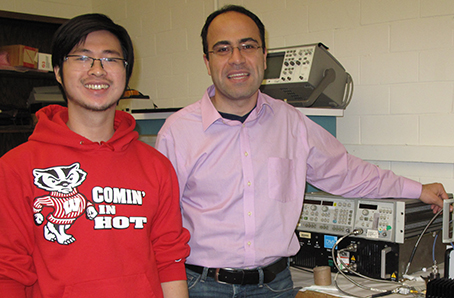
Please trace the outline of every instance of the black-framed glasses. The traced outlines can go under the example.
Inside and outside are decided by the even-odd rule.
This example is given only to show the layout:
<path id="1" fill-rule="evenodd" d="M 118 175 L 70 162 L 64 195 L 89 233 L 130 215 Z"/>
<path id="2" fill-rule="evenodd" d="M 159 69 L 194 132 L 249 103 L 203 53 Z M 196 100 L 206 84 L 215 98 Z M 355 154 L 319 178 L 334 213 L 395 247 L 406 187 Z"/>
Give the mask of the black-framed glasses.
<path id="1" fill-rule="evenodd" d="M 234 50 L 234 48 L 236 48 L 244 55 L 250 55 L 255 54 L 257 50 L 261 48 L 262 47 L 255 43 L 244 43 L 236 47 L 233 46 L 228 44 L 219 44 L 214 46 L 212 51 L 208 51 L 208 53 L 212 53 L 218 56 L 231 56 Z"/>
<path id="2" fill-rule="evenodd" d="M 119 72 L 124 70 L 128 63 L 125 59 L 121 58 L 113 57 L 95 58 L 84 55 L 68 55 L 63 59 L 70 64 L 70 66 L 77 70 L 87 71 L 93 67 L 95 60 L 99 60 L 102 68 L 107 71 L 114 72 Z"/>

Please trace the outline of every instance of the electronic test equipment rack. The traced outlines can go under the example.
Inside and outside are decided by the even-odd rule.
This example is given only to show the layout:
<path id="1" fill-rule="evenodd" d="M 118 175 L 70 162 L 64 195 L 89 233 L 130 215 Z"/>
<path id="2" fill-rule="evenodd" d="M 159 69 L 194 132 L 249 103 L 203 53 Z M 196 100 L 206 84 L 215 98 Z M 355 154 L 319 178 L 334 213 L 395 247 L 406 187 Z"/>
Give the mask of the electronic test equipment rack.
<path id="1" fill-rule="evenodd" d="M 410 257 L 419 236 L 434 216 L 430 205 L 425 204 L 418 199 L 380 199 L 346 198 L 320 192 L 306 194 L 300 220 L 296 231 L 301 248 L 297 255 L 292 258 L 292 263 L 298 266 L 310 268 L 317 266 L 331 266 L 333 272 L 338 270 L 334 266 L 331 252 L 334 245 L 339 238 L 348 234 L 355 229 L 362 229 L 361 235 L 347 237 L 337 245 L 338 250 L 351 245 L 354 249 L 350 251 L 344 251 L 336 257 L 357 272 L 373 278 L 389 279 L 396 280 L 404 273 Z M 445 248 L 441 241 L 441 237 L 435 237 L 429 232 L 440 231 L 443 218 L 436 218 L 429 227 L 419 242 L 414 259 L 411 265 L 409 274 L 420 270 L 424 267 L 429 267 L 433 265 L 432 254 L 443 257 Z M 433 242 L 438 239 L 438 243 Z"/>

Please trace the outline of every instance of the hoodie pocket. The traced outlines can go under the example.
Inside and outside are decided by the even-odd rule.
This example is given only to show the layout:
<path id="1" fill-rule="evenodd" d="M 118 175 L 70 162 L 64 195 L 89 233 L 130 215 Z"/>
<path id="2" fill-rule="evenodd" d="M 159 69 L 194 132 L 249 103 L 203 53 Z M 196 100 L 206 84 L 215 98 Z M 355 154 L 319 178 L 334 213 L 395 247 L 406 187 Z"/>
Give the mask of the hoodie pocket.
<path id="1" fill-rule="evenodd" d="M 87 298 L 139 298 L 152 298 L 161 297 L 161 295 L 156 295 L 155 291 L 161 291 L 161 288 L 153 290 L 145 274 L 139 274 L 137 275 L 125 276 L 114 278 L 102 279 L 75 284 L 70 286 L 66 286 L 63 298 L 78 298 L 82 297 Z"/>
<path id="2" fill-rule="evenodd" d="M 296 180 L 294 166 L 294 160 L 290 159 L 281 158 L 275 157 L 270 157 L 268 160 L 268 189 L 270 198 L 283 202 L 287 202 L 295 200 L 296 192 Z"/>

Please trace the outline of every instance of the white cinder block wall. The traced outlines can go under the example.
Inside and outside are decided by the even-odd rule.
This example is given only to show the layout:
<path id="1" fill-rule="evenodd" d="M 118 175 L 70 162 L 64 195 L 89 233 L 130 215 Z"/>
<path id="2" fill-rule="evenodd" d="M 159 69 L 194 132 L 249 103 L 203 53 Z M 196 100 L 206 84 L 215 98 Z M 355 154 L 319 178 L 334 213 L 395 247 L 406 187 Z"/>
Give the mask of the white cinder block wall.
<path id="1" fill-rule="evenodd" d="M 425 183 L 436 181 L 443 182 L 448 192 L 454 192 L 454 114 L 453 110 L 454 88 L 454 1 L 450 0 L 232 0 L 196 0 L 140 1 L 126 0 L 126 10 L 121 12 L 122 16 L 117 15 L 120 1 L 106 1 L 100 6 L 93 5 L 93 10 L 114 14 L 134 35 L 138 56 L 138 64 L 132 84 L 142 92 L 150 95 L 159 107 L 177 107 L 187 105 L 199 99 L 211 81 L 207 74 L 202 58 L 200 31 L 206 17 L 213 10 L 229 3 L 243 5 L 256 13 L 265 24 L 267 31 L 267 44 L 270 48 L 323 42 L 353 77 L 355 86 L 352 102 L 342 117 L 338 118 L 337 136 L 351 153 L 397 173 Z"/>
<path id="2" fill-rule="evenodd" d="M 253 11 L 262 19 L 267 29 L 267 44 L 270 48 L 323 42 L 353 77 L 355 85 L 352 103 L 346 109 L 343 117 L 338 118 L 337 136 L 351 153 L 397 173 L 424 182 L 441 181 L 449 192 L 454 192 L 454 114 L 453 110 L 454 84 L 454 0 L 212 0 L 85 0 L 76 2 L 67 0 L 38 1 L 34 0 L 0 0 L 0 9 L 68 18 L 86 12 L 100 12 L 108 15 L 128 29 L 136 47 L 136 65 L 131 87 L 149 95 L 159 107 L 181 107 L 198 100 L 211 82 L 203 63 L 200 31 L 207 15 L 215 9 L 229 3 L 243 5 Z"/>

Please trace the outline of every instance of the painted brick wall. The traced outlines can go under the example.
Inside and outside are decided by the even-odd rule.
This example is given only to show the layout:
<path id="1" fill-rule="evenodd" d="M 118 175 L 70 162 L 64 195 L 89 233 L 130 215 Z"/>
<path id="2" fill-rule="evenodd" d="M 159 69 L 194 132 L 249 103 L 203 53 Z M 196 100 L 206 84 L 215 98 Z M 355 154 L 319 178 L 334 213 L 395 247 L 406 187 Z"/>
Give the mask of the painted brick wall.
<path id="1" fill-rule="evenodd" d="M 105 13 L 127 28 L 133 38 L 136 49 L 137 62 L 130 86 L 150 96 L 159 107 L 181 107 L 198 100 L 211 82 L 203 62 L 200 34 L 206 16 L 216 8 L 228 3 L 243 5 L 255 12 L 263 21 L 267 29 L 267 44 L 270 48 L 323 42 L 352 76 L 355 84 L 352 102 L 345 111 L 344 117 L 338 118 L 337 136 L 351 153 L 401 174 L 425 183 L 435 181 L 443 182 L 449 192 L 454 192 L 454 117 L 453 113 L 454 79 L 454 1 L 450 0 L 211 0 L 87 0 L 80 1 L 58 0 L 49 1 L 21 0 L 12 1 L 0 0 L 0 9 L 62 17 L 70 17 L 90 11 Z"/>

